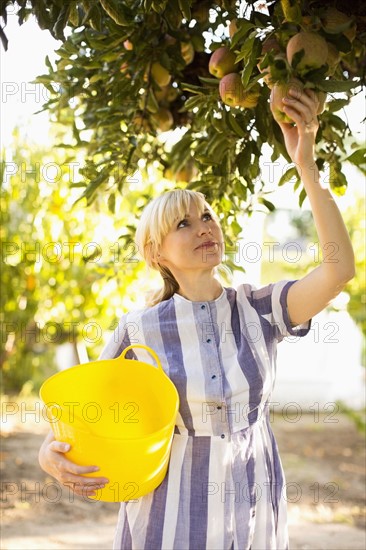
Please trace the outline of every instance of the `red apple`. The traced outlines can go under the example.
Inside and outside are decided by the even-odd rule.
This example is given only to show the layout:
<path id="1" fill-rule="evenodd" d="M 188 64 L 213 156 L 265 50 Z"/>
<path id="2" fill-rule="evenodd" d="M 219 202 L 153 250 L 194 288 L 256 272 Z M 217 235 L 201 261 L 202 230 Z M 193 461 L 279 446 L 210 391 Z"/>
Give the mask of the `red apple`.
<path id="1" fill-rule="evenodd" d="M 326 63 L 328 54 L 328 46 L 326 40 L 319 34 L 315 32 L 301 31 L 290 38 L 286 49 L 286 53 L 289 64 L 291 65 L 295 54 L 304 49 L 304 54 L 297 65 L 295 70 L 301 75 L 311 70 L 317 69 Z"/>
<path id="2" fill-rule="evenodd" d="M 240 66 L 235 63 L 236 56 L 227 46 L 222 46 L 213 52 L 210 58 L 209 63 L 209 72 L 217 78 L 221 78 L 230 73 L 236 72 Z"/>
<path id="3" fill-rule="evenodd" d="M 237 73 L 231 73 L 226 75 L 220 80 L 219 89 L 220 96 L 223 102 L 231 107 L 240 107 L 251 108 L 257 105 L 260 94 L 260 85 L 258 84 L 247 91 L 244 88 L 242 84 L 240 75 Z"/>

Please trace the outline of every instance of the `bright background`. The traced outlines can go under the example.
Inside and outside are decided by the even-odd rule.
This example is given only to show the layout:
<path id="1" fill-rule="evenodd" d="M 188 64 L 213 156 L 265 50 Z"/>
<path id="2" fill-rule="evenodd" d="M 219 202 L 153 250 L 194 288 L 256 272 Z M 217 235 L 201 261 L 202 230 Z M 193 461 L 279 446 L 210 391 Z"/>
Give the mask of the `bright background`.
<path id="1" fill-rule="evenodd" d="M 285 342 L 279 347 L 278 378 L 274 399 L 283 402 L 290 396 L 304 407 L 316 402 L 323 404 L 340 399 L 354 406 L 361 406 L 364 398 L 363 386 L 364 370 L 361 366 L 362 337 L 360 332 L 346 311 L 348 296 L 342 292 L 332 308 L 327 309 L 313 320 L 313 328 L 309 336 L 301 342 Z M 19 128 L 19 138 L 33 147 L 39 146 L 52 154 L 53 127 L 49 122 L 48 113 L 32 114 L 40 110 L 47 97 L 47 92 L 42 85 L 30 82 L 37 76 L 46 72 L 44 61 L 46 54 L 52 60 L 55 56 L 54 51 L 60 44 L 52 38 L 48 31 L 41 31 L 32 18 L 19 28 L 16 16 L 9 15 L 6 31 L 9 41 L 9 50 L 5 53 L 1 49 L 1 140 L 7 162 L 12 159 L 14 127 Z M 271 199 L 279 209 L 275 216 L 269 217 L 265 212 L 257 212 L 249 219 L 244 217 L 240 221 L 243 227 L 243 235 L 238 245 L 240 250 L 247 250 L 249 256 L 240 258 L 246 269 L 246 274 L 234 273 L 233 287 L 246 280 L 258 285 L 270 282 L 274 266 L 263 265 L 264 253 L 260 259 L 249 255 L 255 253 L 255 249 L 244 248 L 250 243 L 261 243 L 268 238 L 282 243 L 289 239 L 290 227 L 290 216 L 299 209 L 290 183 L 274 191 Z M 349 164 L 345 169 L 349 183 L 349 188 L 345 196 L 335 198 L 342 212 L 355 208 L 357 197 L 364 194 L 364 177 Z M 340 115 L 346 118 L 352 129 L 354 139 L 362 140 L 364 128 L 361 122 L 365 117 L 365 104 L 360 93 Z M 144 306 L 144 292 L 135 293 L 132 299 L 127 296 L 116 298 L 117 289 L 110 283 L 110 291 L 115 293 L 106 315 L 120 315 L 124 309 Z M 275 189 L 274 183 L 279 179 L 285 164 L 272 165 L 264 154 L 263 163 L 263 175 L 267 174 L 268 190 Z M 109 243 L 116 242 L 110 237 L 118 238 L 118 232 L 111 219 L 101 213 L 95 231 L 97 235 L 109 235 Z M 75 350 L 67 343 L 59 346 L 56 359 L 60 369 L 76 362 Z M 143 292 L 153 283 L 158 285 L 158 278 L 143 273 Z M 82 360 L 87 360 L 87 349 L 79 344 L 78 351 Z M 303 251 L 311 258 L 307 248 L 310 243 L 305 243 Z M 91 316 L 94 321 L 99 318 Z M 303 209 L 307 208 L 306 200 Z"/>

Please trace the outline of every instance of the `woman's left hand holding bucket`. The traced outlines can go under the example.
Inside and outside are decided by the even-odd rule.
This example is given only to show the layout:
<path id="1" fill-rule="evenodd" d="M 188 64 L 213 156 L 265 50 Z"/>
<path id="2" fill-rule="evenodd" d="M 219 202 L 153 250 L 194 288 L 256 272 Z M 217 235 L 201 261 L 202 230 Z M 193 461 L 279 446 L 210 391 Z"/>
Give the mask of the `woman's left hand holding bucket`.
<path id="1" fill-rule="evenodd" d="M 70 445 L 67 443 L 56 441 L 51 431 L 47 436 L 40 449 L 39 454 L 39 462 L 43 470 L 54 478 L 62 485 L 70 487 L 74 493 L 80 496 L 87 497 L 96 496 L 96 491 L 105 487 L 109 480 L 104 477 L 86 477 L 85 474 L 96 472 L 99 470 L 98 466 L 78 466 L 63 455 L 70 450 Z"/>

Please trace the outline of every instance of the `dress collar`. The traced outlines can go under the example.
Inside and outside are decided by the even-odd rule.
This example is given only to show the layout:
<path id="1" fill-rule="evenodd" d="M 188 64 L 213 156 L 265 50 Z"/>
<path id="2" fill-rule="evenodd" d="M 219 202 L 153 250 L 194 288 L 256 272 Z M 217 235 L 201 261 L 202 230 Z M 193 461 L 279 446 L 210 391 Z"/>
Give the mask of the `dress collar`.
<path id="1" fill-rule="evenodd" d="M 193 301 L 186 298 L 177 293 L 174 293 L 172 297 L 175 301 L 179 301 L 188 303 L 192 304 L 209 303 L 209 304 L 218 302 L 219 301 L 226 295 L 226 289 L 224 286 L 219 297 L 215 298 L 217 299 L 207 301 L 203 300 L 197 300 Z"/>

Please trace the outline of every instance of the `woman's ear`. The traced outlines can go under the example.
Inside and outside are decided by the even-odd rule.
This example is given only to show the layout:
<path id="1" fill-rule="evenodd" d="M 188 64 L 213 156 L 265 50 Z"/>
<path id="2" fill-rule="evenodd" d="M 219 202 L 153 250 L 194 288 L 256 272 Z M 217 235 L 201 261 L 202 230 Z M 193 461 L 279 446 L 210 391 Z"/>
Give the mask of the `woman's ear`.
<path id="1" fill-rule="evenodd" d="M 160 257 L 161 257 L 158 246 L 154 244 L 151 244 L 151 257 L 154 262 L 157 263 L 160 261 Z"/>
<path id="2" fill-rule="evenodd" d="M 157 252 L 156 255 L 156 260 L 155 260 L 158 265 L 162 267 L 165 267 L 165 259 L 163 254 L 159 252 Z"/>

